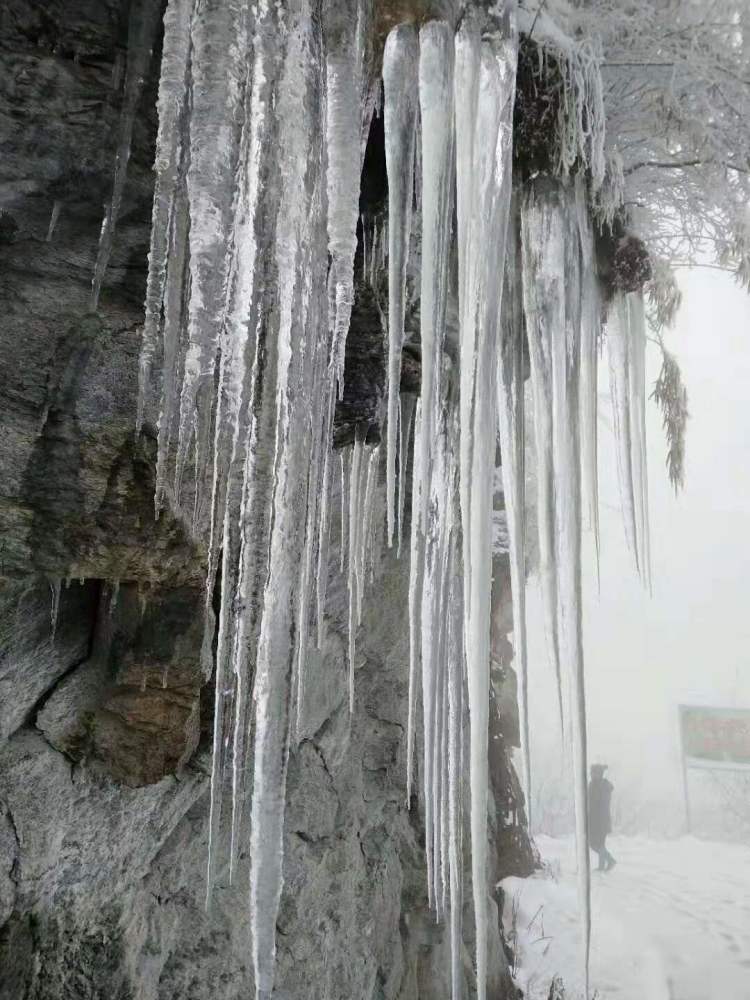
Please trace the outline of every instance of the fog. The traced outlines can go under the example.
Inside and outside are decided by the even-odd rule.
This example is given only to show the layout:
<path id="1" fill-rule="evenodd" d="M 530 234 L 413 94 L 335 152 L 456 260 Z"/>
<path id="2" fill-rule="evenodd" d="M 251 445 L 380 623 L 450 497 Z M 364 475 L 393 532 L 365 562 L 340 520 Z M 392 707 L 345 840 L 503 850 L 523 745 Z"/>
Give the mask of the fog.
<path id="1" fill-rule="evenodd" d="M 750 415 L 746 401 L 750 376 L 750 298 L 726 273 L 706 268 L 679 271 L 683 300 L 674 328 L 665 335 L 666 346 L 678 357 L 690 398 L 685 490 L 675 497 L 664 466 L 666 448 L 659 410 L 651 400 L 647 406 L 653 595 L 643 589 L 625 542 L 620 511 L 605 362 L 600 397 L 601 588 L 598 593 L 592 536 L 585 537 L 584 584 L 584 619 L 590 760 L 606 762 L 615 788 L 615 817 L 640 811 L 644 832 L 681 832 L 684 822 L 677 705 L 750 706 L 750 671 L 746 668 L 750 634 L 746 550 L 750 535 Z M 542 813 L 550 806 L 551 786 L 564 779 L 559 766 L 559 730 L 554 682 L 545 647 L 538 581 L 530 580 L 529 610 L 532 746 L 537 777 L 544 771 L 545 789 L 536 785 Z M 696 826 L 709 819 L 699 807 L 710 776 L 691 771 L 690 786 L 698 804 Z M 647 376 L 651 387 L 661 365 L 659 349 L 650 343 Z M 537 822 L 545 823 L 538 807 Z"/>

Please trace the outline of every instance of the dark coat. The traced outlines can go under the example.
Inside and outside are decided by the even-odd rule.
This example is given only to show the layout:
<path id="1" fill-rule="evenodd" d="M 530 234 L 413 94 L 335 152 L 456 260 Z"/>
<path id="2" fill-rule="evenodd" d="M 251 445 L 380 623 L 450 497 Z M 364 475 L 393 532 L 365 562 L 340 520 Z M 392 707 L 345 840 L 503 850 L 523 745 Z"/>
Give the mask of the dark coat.
<path id="1" fill-rule="evenodd" d="M 611 831 L 611 799 L 613 786 L 606 778 L 601 777 L 590 780 L 588 794 L 589 841 L 592 849 L 597 850 L 603 848 L 606 837 Z"/>

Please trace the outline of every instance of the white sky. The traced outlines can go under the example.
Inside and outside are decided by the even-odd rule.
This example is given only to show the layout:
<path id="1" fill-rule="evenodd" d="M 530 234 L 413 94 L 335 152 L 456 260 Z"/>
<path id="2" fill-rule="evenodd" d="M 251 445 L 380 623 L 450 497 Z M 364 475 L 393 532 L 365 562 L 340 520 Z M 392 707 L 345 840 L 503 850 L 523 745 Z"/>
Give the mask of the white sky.
<path id="1" fill-rule="evenodd" d="M 688 390 L 690 415 L 687 440 L 686 491 L 675 498 L 664 470 L 665 442 L 659 413 L 653 401 L 647 401 L 647 415 L 653 573 L 653 597 L 643 591 L 624 541 L 612 444 L 606 364 L 600 401 L 601 595 L 597 595 L 592 540 L 585 539 L 584 588 L 584 622 L 591 759 L 609 762 L 614 783 L 642 784 L 645 795 L 681 796 L 677 708 L 680 703 L 750 707 L 750 418 L 750 296 L 721 271 L 698 269 L 679 273 L 683 303 L 674 329 L 666 334 L 667 345 L 678 358 Z M 537 768 L 545 768 L 558 748 L 554 686 L 545 649 L 537 581 L 529 581 L 529 619 L 532 729 Z M 649 344 L 647 381 L 649 393 L 660 368 L 659 350 Z"/>

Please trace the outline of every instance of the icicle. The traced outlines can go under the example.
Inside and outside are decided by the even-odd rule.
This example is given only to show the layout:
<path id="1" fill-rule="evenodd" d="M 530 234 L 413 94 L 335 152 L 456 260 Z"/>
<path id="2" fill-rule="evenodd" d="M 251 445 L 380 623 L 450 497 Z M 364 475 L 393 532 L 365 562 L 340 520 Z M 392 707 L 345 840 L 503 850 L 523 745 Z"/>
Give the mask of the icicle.
<path id="1" fill-rule="evenodd" d="M 193 422 L 197 412 L 201 439 L 196 442 L 196 460 L 209 455 L 210 420 L 206 417 L 213 401 L 215 370 L 224 316 L 229 269 L 235 186 L 234 180 L 238 162 L 240 109 L 246 77 L 248 32 L 246 3 L 241 0 L 229 0 L 223 3 L 213 1 L 202 4 L 192 22 L 192 102 L 190 114 L 190 159 L 187 175 L 187 192 L 190 209 L 189 256 L 190 288 L 187 323 L 187 342 L 180 407 L 174 483 L 175 497 L 179 503 L 181 483 L 191 441 Z M 202 487 L 203 467 L 197 470 Z"/>
<path id="2" fill-rule="evenodd" d="M 401 397 L 399 401 L 399 438 L 398 467 L 399 471 L 398 488 L 397 537 L 397 559 L 401 555 L 406 488 L 407 484 L 407 473 L 409 448 L 416 398 L 411 392 Z"/>
<path id="3" fill-rule="evenodd" d="M 457 196 L 458 200 L 460 323 L 460 487 L 461 515 L 465 538 L 464 571 L 469 591 L 464 597 L 464 640 L 466 653 L 470 726 L 470 758 L 472 873 L 476 930 L 477 1000 L 485 1000 L 487 969 L 487 843 L 489 655 L 493 477 L 496 435 L 496 348 L 502 285 L 497 276 L 503 274 L 511 182 L 512 119 L 517 43 L 512 27 L 504 36 L 480 44 L 472 22 L 463 22 L 456 39 Z"/>
<path id="4" fill-rule="evenodd" d="M 410 566 L 409 594 L 408 598 L 409 610 L 409 673 L 406 773 L 407 807 L 411 806 L 418 675 L 418 667 L 421 655 L 421 596 L 424 586 L 423 576 L 424 570 L 424 549 L 420 522 L 422 478 L 420 450 L 415 447 L 413 461 L 411 519 Z M 422 409 L 421 398 L 417 398 L 415 415 L 415 441 L 421 438 L 421 415 Z"/>
<path id="5" fill-rule="evenodd" d="M 457 544 L 452 540 L 449 568 L 450 578 L 448 602 L 448 648 L 447 652 L 448 674 L 448 788 L 450 931 L 452 1000 L 460 1000 L 462 989 L 462 973 L 463 847 L 462 842 L 463 820 L 463 714 L 464 710 L 463 677 L 464 649 L 462 630 L 462 585 L 457 563 Z"/>
<path id="6" fill-rule="evenodd" d="M 58 623 L 61 592 L 61 583 L 60 579 L 54 579 L 49 581 L 51 595 L 50 616 L 51 639 L 54 641 Z"/>
<path id="7" fill-rule="evenodd" d="M 554 545 L 552 569 L 556 576 L 557 626 L 560 660 L 565 666 L 570 698 L 570 715 L 573 744 L 574 789 L 579 891 L 582 925 L 585 996 L 588 996 L 588 968 L 591 924 L 587 802 L 586 724 L 581 609 L 581 459 L 580 436 L 581 270 L 580 237 L 574 201 L 567 189 L 541 183 L 528 191 L 522 212 L 524 299 L 535 392 L 549 372 L 551 384 L 552 471 L 555 490 L 551 498 Z M 544 417 L 535 401 L 535 419 Z M 549 358 L 548 373 L 539 362 Z M 546 459 L 539 455 L 540 475 Z M 545 391 L 539 391 L 539 399 L 546 399 Z"/>
<path id="8" fill-rule="evenodd" d="M 584 503 L 589 526 L 594 535 L 597 565 L 597 579 L 599 575 L 600 542 L 599 523 L 597 420 L 598 402 L 598 351 L 601 321 L 600 316 L 601 306 L 595 267 L 592 225 L 586 202 L 586 187 L 582 175 L 577 175 L 575 181 L 576 207 L 581 248 L 582 286 L 580 418 Z"/>
<path id="9" fill-rule="evenodd" d="M 509 234 L 505 274 L 505 294 L 501 316 L 501 335 L 497 374 L 498 420 L 504 497 L 510 546 L 510 562 L 513 611 L 513 644 L 518 683 L 519 717 L 527 823 L 531 826 L 531 769 L 529 727 L 525 589 L 526 583 L 524 423 L 524 382 L 523 359 L 524 336 L 517 241 L 516 218 Z"/>
<path id="10" fill-rule="evenodd" d="M 96 311 L 103 281 L 109 261 L 126 181 L 135 116 L 152 52 L 162 7 L 161 0 L 142 0 L 133 3 L 130 15 L 127 62 L 124 96 L 120 118 L 111 199 L 107 207 L 102 225 L 92 285 L 91 310 Z"/>
<path id="11" fill-rule="evenodd" d="M 120 588 L 120 579 L 114 579 L 111 584 L 109 606 L 108 612 L 110 618 L 113 618 L 118 603 Z"/>
<path id="12" fill-rule="evenodd" d="M 188 254 L 189 210 L 187 199 L 186 180 L 184 175 L 180 179 L 176 194 L 170 234 L 166 285 L 164 297 L 163 342 L 163 363 L 159 418 L 159 428 L 155 492 L 155 512 L 157 517 L 162 507 L 167 489 L 167 475 L 174 426 L 178 409 L 177 396 L 184 362 L 182 329 L 186 308 L 187 291 L 189 287 Z M 141 406 L 147 389 L 142 381 Z M 146 370 L 141 366 L 141 374 L 146 378 Z"/>
<path id="13" fill-rule="evenodd" d="M 275 106 L 279 129 L 278 160 L 282 178 L 275 237 L 278 310 L 276 412 L 276 444 L 273 456 L 272 514 L 268 550 L 268 570 L 263 596 L 254 690 L 255 716 L 250 856 L 253 860 L 250 881 L 251 932 L 257 998 L 267 1000 L 273 992 L 276 926 L 282 887 L 283 834 L 287 768 L 289 714 L 295 649 L 294 626 L 304 530 L 304 501 L 310 453 L 309 416 L 313 402 L 325 389 L 316 379 L 318 351 L 330 352 L 323 287 L 325 271 L 310 235 L 325 224 L 320 180 L 323 163 L 322 126 L 314 111 L 320 106 L 315 70 L 320 55 L 316 23 L 306 4 L 293 29 L 288 32 L 283 74 Z"/>
<path id="14" fill-rule="evenodd" d="M 340 571 L 343 575 L 346 565 L 349 522 L 349 508 L 350 502 L 348 481 L 349 477 L 350 456 L 351 448 L 345 448 L 340 451 L 340 480 L 341 484 L 340 497 Z"/>
<path id="15" fill-rule="evenodd" d="M 626 540 L 636 562 L 636 567 L 640 572 L 636 502 L 633 478 L 633 449 L 631 437 L 630 403 L 631 393 L 631 367 L 629 333 L 629 312 L 628 303 L 623 293 L 618 293 L 610 305 L 606 335 L 608 355 L 614 431 L 620 493 Z"/>
<path id="16" fill-rule="evenodd" d="M 359 553 L 359 534 L 362 528 L 360 491 L 362 486 L 361 475 L 364 446 L 364 436 L 358 425 L 355 432 L 355 439 L 350 466 L 349 490 L 348 499 L 349 503 L 348 580 L 348 655 L 349 677 L 349 712 L 354 713 L 354 683 L 358 597 L 359 575 L 358 571 Z"/>
<path id="17" fill-rule="evenodd" d="M 316 398 L 311 416 L 310 432 L 313 443 L 313 450 L 308 473 L 306 507 L 305 540 L 299 587 L 299 603 L 300 609 L 297 628 L 296 699 L 296 739 L 301 739 L 306 695 L 306 666 L 310 627 L 310 611 L 313 562 L 319 541 L 320 520 L 319 515 L 322 492 L 322 467 L 328 447 L 327 420 L 328 403 L 325 399 Z M 322 350 L 316 359 L 319 365 L 328 364 Z M 316 372 L 315 383 L 320 383 L 323 370 Z"/>
<path id="18" fill-rule="evenodd" d="M 329 568 L 328 562 L 330 530 L 330 511 L 334 456 L 332 446 L 332 433 L 334 409 L 334 394 L 329 390 L 328 397 L 328 411 L 325 427 L 323 476 L 321 490 L 318 556 L 316 578 L 317 649 L 322 649 L 325 632 L 325 605 Z"/>
<path id="19" fill-rule="evenodd" d="M 326 25 L 326 36 L 336 38 L 335 46 L 326 53 L 327 100 L 326 105 L 326 135 L 328 159 L 327 182 L 329 208 L 328 213 L 328 239 L 335 285 L 335 311 L 332 358 L 339 389 L 339 398 L 343 397 L 345 347 L 354 299 L 354 260 L 357 244 L 356 230 L 358 214 L 361 161 L 353 152 L 361 146 L 362 118 L 361 108 L 364 98 L 364 82 L 365 4 L 359 0 L 353 0 L 344 7 L 356 6 L 356 15 L 350 8 L 343 11 L 336 25 Z"/>
<path id="20" fill-rule="evenodd" d="M 55 199 L 53 203 L 46 239 L 47 242 L 51 242 L 59 219 L 63 203 L 60 199 Z"/>
<path id="21" fill-rule="evenodd" d="M 143 421 L 145 400 L 148 392 L 154 355 L 156 351 L 167 275 L 167 265 L 175 200 L 177 196 L 180 168 L 184 153 L 184 118 L 187 101 L 187 76 L 190 47 L 190 24 L 195 0 L 169 0 L 164 17 L 164 36 L 158 104 L 159 124 L 156 141 L 155 180 L 142 347 L 139 372 L 139 393 L 136 430 L 140 430 Z"/>
<path id="22" fill-rule="evenodd" d="M 434 458 L 435 440 L 442 398 L 440 377 L 444 342 L 449 250 L 453 207 L 454 145 L 453 98 L 454 76 L 454 47 L 452 31 L 444 22 L 432 21 L 421 29 L 420 38 L 419 86 L 423 141 L 421 284 L 421 367 L 422 427 L 419 442 L 422 475 L 429 481 Z M 421 517 L 425 523 L 428 495 L 423 491 Z"/>
<path id="23" fill-rule="evenodd" d="M 645 411 L 646 389 L 645 357 L 646 351 L 646 326 L 643 296 L 640 291 L 627 294 L 629 355 L 630 359 L 630 416 L 633 481 L 637 527 L 638 561 L 644 585 L 651 589 L 650 545 Z"/>
<path id="24" fill-rule="evenodd" d="M 414 27 L 400 24 L 390 32 L 386 41 L 383 60 L 385 145 L 388 182 L 388 263 L 389 285 L 388 339 L 386 485 L 387 493 L 387 534 L 389 546 L 393 544 L 396 519 L 396 474 L 401 356 L 404 340 L 404 324 L 406 273 L 411 228 L 417 100 L 418 41 Z"/>
<path id="25" fill-rule="evenodd" d="M 378 445 L 371 451 L 367 465 L 364 497 L 362 537 L 360 543 L 361 571 L 361 579 L 359 593 L 359 602 L 357 612 L 357 624 L 360 625 L 362 620 L 362 605 L 365 582 L 368 570 L 372 561 L 371 554 L 374 509 L 380 453 L 380 446 Z"/>
<path id="26" fill-rule="evenodd" d="M 536 465 L 537 515 L 539 555 L 539 573 L 548 650 L 556 681 L 560 728 L 563 732 L 563 696 L 557 620 L 557 577 L 555 559 L 555 517 L 554 510 L 555 488 L 553 460 L 552 413 L 552 365 L 549 324 L 554 325 L 565 321 L 560 312 L 560 296 L 554 284 L 558 277 L 543 270 L 542 256 L 548 236 L 538 215 L 524 210 L 522 217 L 522 249 L 523 301 L 530 361 Z M 545 307 L 559 310 L 551 320 L 546 320 Z"/>

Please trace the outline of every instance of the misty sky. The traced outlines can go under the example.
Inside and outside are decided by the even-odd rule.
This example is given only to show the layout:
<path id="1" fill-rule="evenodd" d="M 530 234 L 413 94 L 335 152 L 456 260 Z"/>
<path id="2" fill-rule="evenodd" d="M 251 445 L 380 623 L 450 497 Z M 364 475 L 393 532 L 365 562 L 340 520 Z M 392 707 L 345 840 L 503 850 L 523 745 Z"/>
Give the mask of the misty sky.
<path id="1" fill-rule="evenodd" d="M 653 597 L 644 592 L 625 544 L 612 446 L 610 404 L 604 359 L 600 401 L 601 591 L 597 596 L 592 539 L 584 539 L 584 622 L 591 759 L 610 762 L 613 780 L 622 787 L 642 782 L 644 794 L 674 797 L 681 795 L 677 709 L 679 703 L 750 707 L 750 586 L 748 579 L 750 532 L 750 298 L 728 275 L 715 270 L 697 269 L 678 273 L 684 300 L 674 328 L 666 336 L 667 345 L 678 357 L 688 389 L 691 418 L 688 429 L 686 488 L 675 498 L 664 468 L 665 444 L 660 415 L 653 401 L 647 402 L 647 415 L 653 575 Z M 544 645 L 538 584 L 533 578 L 529 588 L 529 615 L 533 750 L 539 767 L 548 765 L 557 743 L 554 685 Z M 658 349 L 649 344 L 646 388 L 649 393 L 661 365 Z"/>

